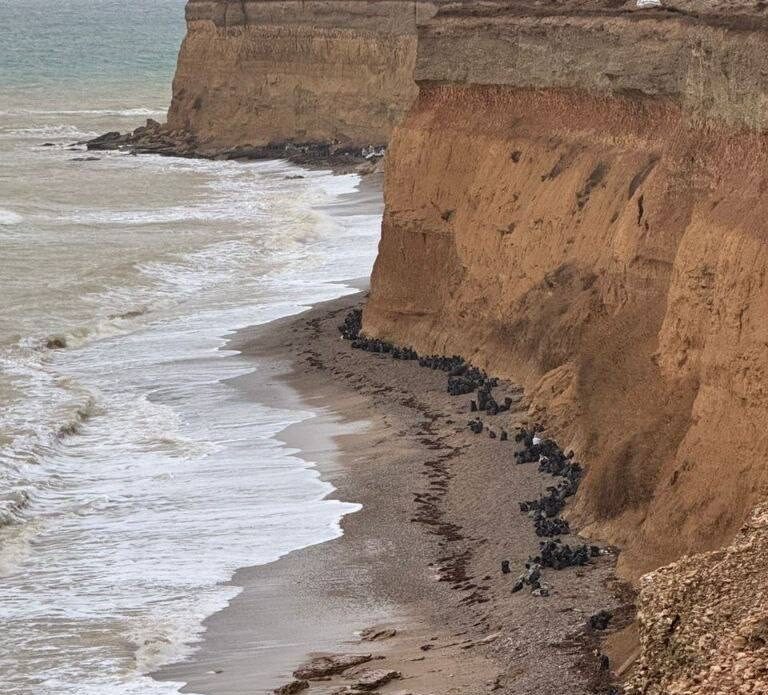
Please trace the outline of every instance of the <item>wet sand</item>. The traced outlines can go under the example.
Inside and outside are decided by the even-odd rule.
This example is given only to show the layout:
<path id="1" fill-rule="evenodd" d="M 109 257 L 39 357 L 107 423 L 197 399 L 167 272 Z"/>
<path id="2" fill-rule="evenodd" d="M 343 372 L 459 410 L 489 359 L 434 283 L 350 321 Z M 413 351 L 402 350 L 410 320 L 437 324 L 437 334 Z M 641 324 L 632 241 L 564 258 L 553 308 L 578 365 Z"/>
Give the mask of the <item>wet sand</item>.
<path id="1" fill-rule="evenodd" d="M 446 374 L 378 355 L 357 351 L 339 337 L 337 327 L 349 309 L 363 299 L 359 296 L 327 302 L 304 314 L 238 333 L 232 346 L 253 357 L 258 370 L 234 382 L 256 400 L 271 404 L 302 403 L 324 415 L 285 430 L 280 437 L 338 489 L 333 497 L 362 504 L 362 510 L 344 518 L 342 538 L 294 552 L 272 564 L 238 571 L 232 582 L 243 589 L 229 607 L 209 619 L 202 647 L 192 661 L 165 668 L 156 677 L 187 682 L 186 692 L 216 695 L 265 693 L 291 680 L 291 671 L 311 653 L 373 652 L 383 657 L 374 667 L 395 669 L 404 676 L 377 691 L 469 695 L 494 692 L 533 695 L 587 694 L 598 681 L 598 636 L 584 630 L 588 617 L 599 610 L 615 608 L 623 601 L 612 578 L 615 557 L 603 556 L 587 567 L 545 572 L 544 580 L 553 588 L 548 598 L 510 592 L 515 579 L 539 545 L 530 519 L 519 511 L 517 502 L 538 497 L 553 480 L 531 465 L 514 464 L 515 443 L 471 434 L 466 427 L 471 396 L 451 397 L 446 392 Z M 524 409 L 485 419 L 488 423 L 511 432 L 526 419 Z M 360 642 L 359 632 L 374 625 L 393 628 L 397 636 L 378 642 Z M 331 693 L 350 681 L 339 678 L 313 683 L 308 693 Z M 511 560 L 512 574 L 503 576 L 498 568 L 502 559 Z M 513 385 L 502 383 L 497 390 L 500 396 Z"/>

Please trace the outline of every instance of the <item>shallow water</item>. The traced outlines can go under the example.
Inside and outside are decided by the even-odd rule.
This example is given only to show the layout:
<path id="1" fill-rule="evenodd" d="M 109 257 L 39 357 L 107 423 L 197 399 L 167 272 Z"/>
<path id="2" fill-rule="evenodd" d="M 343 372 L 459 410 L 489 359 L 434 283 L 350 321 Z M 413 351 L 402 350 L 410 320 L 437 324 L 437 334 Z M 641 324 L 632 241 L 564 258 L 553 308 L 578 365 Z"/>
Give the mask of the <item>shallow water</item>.
<path id="1" fill-rule="evenodd" d="M 96 133 L 137 127 L 145 117 L 162 118 L 183 23 L 183 1 L 94 2 L 71 0 L 52 6 L 42 0 L 6 0 L 0 7 L 0 43 L 11 47 L 0 60 L 0 592 L 0 692 L 12 694 L 176 693 L 177 684 L 158 683 L 142 675 L 189 652 L 204 618 L 224 605 L 235 590 L 221 585 L 239 567 L 268 562 L 290 550 L 338 536 L 340 517 L 356 507 L 324 499 L 330 489 L 308 465 L 272 439 L 285 426 L 313 416 L 311 412 L 264 407 L 248 402 L 225 381 L 252 368 L 243 358 L 221 349 L 232 330 L 293 313 L 310 303 L 351 291 L 342 281 L 368 274 L 374 257 L 380 218 L 378 197 L 357 209 L 350 207 L 359 183 L 357 177 L 305 171 L 284 163 L 207 162 L 99 153 L 99 161 L 74 161 L 85 154 L 74 143 Z"/>

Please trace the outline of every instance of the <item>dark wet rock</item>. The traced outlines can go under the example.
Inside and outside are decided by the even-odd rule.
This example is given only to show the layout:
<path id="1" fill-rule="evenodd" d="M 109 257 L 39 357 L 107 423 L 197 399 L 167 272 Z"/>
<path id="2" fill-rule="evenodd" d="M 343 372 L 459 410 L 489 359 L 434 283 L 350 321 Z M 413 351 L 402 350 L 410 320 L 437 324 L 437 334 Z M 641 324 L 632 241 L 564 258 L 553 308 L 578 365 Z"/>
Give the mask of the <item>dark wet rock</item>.
<path id="1" fill-rule="evenodd" d="M 305 680 L 295 680 L 273 691 L 277 695 L 293 695 L 309 688 L 311 684 Z"/>
<path id="2" fill-rule="evenodd" d="M 311 680 L 321 678 L 338 674 L 355 666 L 369 662 L 374 658 L 371 654 L 342 654 L 317 657 L 307 662 L 294 671 L 293 675 L 296 679 L 303 680 Z"/>
<path id="3" fill-rule="evenodd" d="M 489 437 L 492 439 L 496 439 L 497 437 L 496 432 L 492 430 L 489 430 Z"/>
<path id="4" fill-rule="evenodd" d="M 501 562 L 501 570 L 503 574 L 508 574 L 511 572 L 510 565 L 510 561 L 506 560 L 505 560 Z"/>
<path id="5" fill-rule="evenodd" d="M 503 430 L 501 430 L 500 437 L 500 441 L 507 441 L 508 439 L 508 435 L 507 431 Z"/>
<path id="6" fill-rule="evenodd" d="M 120 145 L 125 144 L 130 141 L 131 135 L 129 134 L 123 135 L 117 131 L 110 131 L 87 142 L 86 145 L 89 150 L 102 150 L 117 149 Z"/>
<path id="7" fill-rule="evenodd" d="M 609 611 L 603 610 L 589 617 L 588 625 L 591 629 L 597 631 L 602 631 L 607 629 L 613 618 L 613 613 Z"/>
<path id="8" fill-rule="evenodd" d="M 470 411 L 473 412 L 477 412 L 478 410 L 477 402 L 475 400 L 471 400 L 470 405 Z"/>
<path id="9" fill-rule="evenodd" d="M 70 159 L 70 161 L 77 162 L 87 162 L 100 161 L 101 159 L 100 157 L 90 156 L 85 156 L 81 157 L 75 157 Z"/>
<path id="10" fill-rule="evenodd" d="M 48 148 L 52 147 L 56 147 L 56 144 L 54 143 L 48 142 L 41 144 L 41 147 L 44 147 Z"/>
<path id="11" fill-rule="evenodd" d="M 46 348 L 52 350 L 63 349 L 67 347 L 67 343 L 65 338 L 56 336 L 49 338 L 46 342 Z"/>

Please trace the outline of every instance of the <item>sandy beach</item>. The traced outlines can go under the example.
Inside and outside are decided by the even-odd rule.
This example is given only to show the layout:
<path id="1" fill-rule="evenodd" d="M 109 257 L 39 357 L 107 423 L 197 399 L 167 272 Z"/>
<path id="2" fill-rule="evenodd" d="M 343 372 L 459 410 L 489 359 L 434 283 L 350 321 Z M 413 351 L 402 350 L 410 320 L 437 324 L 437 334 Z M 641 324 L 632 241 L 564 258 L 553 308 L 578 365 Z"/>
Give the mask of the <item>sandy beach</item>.
<path id="1" fill-rule="evenodd" d="M 188 682 L 187 692 L 211 694 L 265 693 L 292 680 L 291 671 L 313 654 L 374 653 L 374 667 L 399 671 L 403 675 L 379 690 L 384 693 L 484 693 L 569 694 L 593 692 L 607 682 L 600 670 L 599 636 L 585 626 L 591 614 L 620 607 L 626 596 L 612 578 L 615 555 L 605 554 L 586 567 L 544 571 L 551 595 L 539 598 L 526 591 L 511 593 L 514 580 L 539 546 L 530 519 L 519 511 L 518 501 L 538 497 L 553 480 L 530 465 L 514 465 L 515 443 L 471 434 L 467 428 L 470 396 L 452 397 L 446 393 L 446 373 L 356 350 L 340 338 L 337 327 L 349 310 L 363 301 L 363 294 L 321 304 L 305 314 L 238 333 L 232 345 L 253 358 L 258 370 L 236 381 L 255 401 L 279 403 L 300 401 L 325 414 L 282 432 L 281 439 L 337 488 L 334 497 L 362 505 L 361 511 L 344 517 L 342 538 L 293 553 L 270 565 L 239 571 L 232 582 L 243 589 L 228 608 L 209 619 L 202 647 L 193 661 L 166 668 L 156 677 Z M 521 409 L 496 416 L 495 426 L 512 432 L 527 419 Z M 337 677 L 312 684 L 310 693 L 332 693 L 351 681 Z M 396 631 L 394 636 L 368 643 L 359 633 L 372 627 Z M 512 574 L 501 574 L 500 561 L 510 560 Z M 612 627 L 621 627 L 620 610 Z M 501 383 L 499 393 L 514 386 Z"/>

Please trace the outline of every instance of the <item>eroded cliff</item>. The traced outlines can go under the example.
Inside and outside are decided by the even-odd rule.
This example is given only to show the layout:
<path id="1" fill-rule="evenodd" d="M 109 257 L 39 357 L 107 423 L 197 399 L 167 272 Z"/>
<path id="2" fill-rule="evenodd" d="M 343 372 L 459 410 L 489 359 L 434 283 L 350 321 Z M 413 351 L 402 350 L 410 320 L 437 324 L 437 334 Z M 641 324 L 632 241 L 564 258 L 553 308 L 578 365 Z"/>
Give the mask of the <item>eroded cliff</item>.
<path id="1" fill-rule="evenodd" d="M 413 79 L 416 50 L 416 23 L 433 15 L 436 3 L 418 0 L 189 0 L 186 12 L 188 31 L 180 52 L 167 127 L 195 138 L 198 152 L 247 145 L 257 146 L 272 143 L 338 143 L 344 146 L 386 145 L 394 125 L 400 121 L 418 91 Z"/>
<path id="2" fill-rule="evenodd" d="M 591 535 L 622 546 L 621 571 L 632 577 L 691 552 L 713 549 L 730 540 L 768 486 L 768 380 L 767 204 L 768 138 L 768 28 L 761 9 L 752 4 L 679 2 L 662 10 L 637 10 L 634 3 L 460 3 L 444 9 L 421 30 L 416 74 L 421 93 L 390 146 L 383 234 L 364 320 L 365 332 L 427 351 L 461 354 L 499 374 L 521 379 L 562 441 L 570 440 L 589 469 L 573 513 Z"/>

